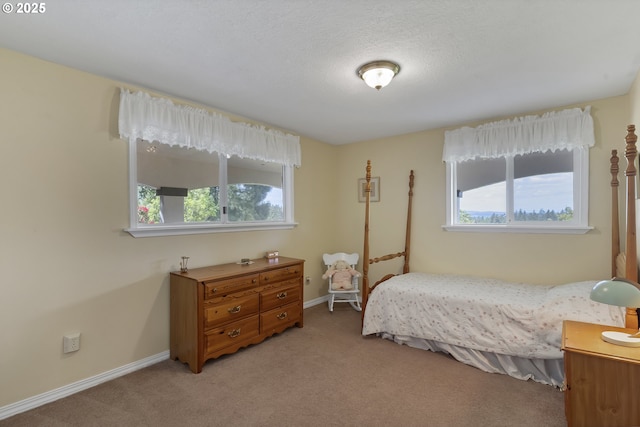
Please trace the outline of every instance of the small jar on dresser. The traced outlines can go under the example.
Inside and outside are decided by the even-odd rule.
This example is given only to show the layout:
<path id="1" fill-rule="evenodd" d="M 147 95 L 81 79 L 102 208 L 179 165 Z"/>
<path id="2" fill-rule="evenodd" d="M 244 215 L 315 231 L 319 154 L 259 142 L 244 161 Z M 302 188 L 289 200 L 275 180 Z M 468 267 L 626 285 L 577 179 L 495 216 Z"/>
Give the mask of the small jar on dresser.
<path id="1" fill-rule="evenodd" d="M 199 373 L 207 360 L 235 352 L 244 347 L 261 342 L 268 337 L 293 326 L 303 327 L 303 292 L 304 260 L 284 257 L 271 259 L 263 258 L 243 263 L 231 263 L 191 269 L 185 272 L 170 272 L 170 359 L 186 362 L 194 373 Z"/>

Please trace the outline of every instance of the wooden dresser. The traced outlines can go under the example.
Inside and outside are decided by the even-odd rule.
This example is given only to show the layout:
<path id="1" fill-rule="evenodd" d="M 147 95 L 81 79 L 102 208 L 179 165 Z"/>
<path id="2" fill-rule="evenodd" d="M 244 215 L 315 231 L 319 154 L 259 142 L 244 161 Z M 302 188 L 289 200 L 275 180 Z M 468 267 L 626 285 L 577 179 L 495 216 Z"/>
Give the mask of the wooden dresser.
<path id="1" fill-rule="evenodd" d="M 242 348 L 262 341 L 275 333 L 279 333 L 292 326 L 303 327 L 303 290 L 304 260 L 282 257 L 274 259 L 254 259 L 247 265 L 232 263 L 192 269 L 185 273 L 170 272 L 170 359 L 186 362 L 194 373 L 199 373 L 207 360 L 235 352 Z"/>
<path id="2" fill-rule="evenodd" d="M 640 348 L 625 347 L 608 343 L 601 339 L 601 332 L 607 330 L 633 332 L 635 330 L 565 320 L 563 324 L 562 348 L 564 352 L 565 374 L 565 411 L 569 427 L 583 427 L 593 426 L 620 427 L 640 426 Z"/>

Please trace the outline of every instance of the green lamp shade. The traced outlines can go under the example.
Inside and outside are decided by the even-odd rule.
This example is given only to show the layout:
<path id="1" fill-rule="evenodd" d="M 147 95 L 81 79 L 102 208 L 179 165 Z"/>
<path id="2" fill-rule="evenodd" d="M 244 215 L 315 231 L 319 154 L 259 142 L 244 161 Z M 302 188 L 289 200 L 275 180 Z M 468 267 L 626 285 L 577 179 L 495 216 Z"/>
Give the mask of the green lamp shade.
<path id="1" fill-rule="evenodd" d="M 640 307 L 640 289 L 632 283 L 625 280 L 615 278 L 611 280 L 605 280 L 597 283 L 592 290 L 590 294 L 591 299 L 598 302 L 616 306 L 627 307 Z"/>

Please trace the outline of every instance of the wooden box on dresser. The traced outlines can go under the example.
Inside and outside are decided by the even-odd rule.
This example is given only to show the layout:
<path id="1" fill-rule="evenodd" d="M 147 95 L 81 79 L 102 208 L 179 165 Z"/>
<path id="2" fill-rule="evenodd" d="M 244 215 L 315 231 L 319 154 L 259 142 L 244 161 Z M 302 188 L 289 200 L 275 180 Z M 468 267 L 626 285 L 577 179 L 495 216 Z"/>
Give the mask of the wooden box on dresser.
<path id="1" fill-rule="evenodd" d="M 605 342 L 601 338 L 601 331 L 622 331 L 634 334 L 634 330 L 573 321 L 563 321 L 562 348 L 564 352 L 565 376 L 565 412 L 569 427 L 621 427 L 640 426 L 640 348 L 626 347 Z"/>
<path id="2" fill-rule="evenodd" d="M 272 259 L 255 259 L 249 264 L 231 263 L 191 269 L 186 272 L 170 272 L 170 359 L 186 362 L 194 373 L 200 373 L 206 360 L 237 352 L 241 348 L 258 343 L 270 336 L 295 325 L 303 328 L 303 292 L 304 260 L 282 257 Z"/>

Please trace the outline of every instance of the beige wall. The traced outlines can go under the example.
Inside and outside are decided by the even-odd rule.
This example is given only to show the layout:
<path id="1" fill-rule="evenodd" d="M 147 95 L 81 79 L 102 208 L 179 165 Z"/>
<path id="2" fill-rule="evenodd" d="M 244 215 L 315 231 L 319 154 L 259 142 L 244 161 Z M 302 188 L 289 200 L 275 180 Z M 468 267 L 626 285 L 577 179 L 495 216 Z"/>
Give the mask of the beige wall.
<path id="1" fill-rule="evenodd" d="M 636 128 L 640 130 L 640 71 L 637 75 L 629 93 L 630 103 L 630 117 L 629 124 L 635 124 Z"/>
<path id="2" fill-rule="evenodd" d="M 168 272 L 178 269 L 180 256 L 189 255 L 191 267 L 234 261 L 244 257 L 260 257 L 268 250 L 277 249 L 284 255 L 306 259 L 305 273 L 312 277 L 312 284 L 305 286 L 305 301 L 326 295 L 320 260 L 323 250 L 335 247 L 330 219 L 336 215 L 330 203 L 336 179 L 328 172 L 337 147 L 305 138 L 301 139 L 303 166 L 295 171 L 295 216 L 299 224 L 294 230 L 210 234 L 190 236 L 134 238 L 122 230 L 128 225 L 127 143 L 117 137 L 119 83 L 0 49 L 1 78 L 0 129 L 2 136 L 0 156 L 0 181 L 2 185 L 2 220 L 0 224 L 0 265 L 3 272 L 0 310 L 3 350 L 0 355 L 0 407 L 168 350 L 169 346 L 168 324 L 169 320 Z M 62 335 L 75 331 L 81 332 L 81 351 L 62 355 Z"/>
<path id="3" fill-rule="evenodd" d="M 3 350 L 0 355 L 0 407 L 7 405 L 168 350 L 168 271 L 177 269 L 180 255 L 189 255 L 192 267 L 237 260 L 242 257 L 260 257 L 265 250 L 278 249 L 282 254 L 306 259 L 305 270 L 313 282 L 305 288 L 305 302 L 326 294 L 320 254 L 340 250 L 362 252 L 364 206 L 357 201 L 357 179 L 363 177 L 367 158 L 373 161 L 373 175 L 381 177 L 381 202 L 372 204 L 372 257 L 403 249 L 408 171 L 414 168 L 416 175 L 412 261 L 414 270 L 476 274 L 540 283 L 550 283 L 606 277 L 609 271 L 609 199 L 608 158 L 611 147 L 620 148 L 629 116 L 629 96 L 590 102 L 596 126 L 597 145 L 591 151 L 590 224 L 596 228 L 585 236 L 458 233 L 444 231 L 445 174 L 441 158 L 444 130 L 440 129 L 337 147 L 301 137 L 303 166 L 295 172 L 295 215 L 299 225 L 291 231 L 265 231 L 135 239 L 121 230 L 128 226 L 127 145 L 117 137 L 118 82 L 48 63 L 1 49 L 0 112 L 1 133 L 0 175 L 3 191 L 0 262 L 4 274 L 0 302 Z M 82 331 L 82 348 L 78 353 L 62 355 L 62 334 Z M 371 277 L 387 272 L 382 266 L 374 266 Z M 640 99 L 635 89 L 635 111 L 640 110 Z"/>

